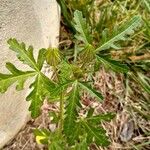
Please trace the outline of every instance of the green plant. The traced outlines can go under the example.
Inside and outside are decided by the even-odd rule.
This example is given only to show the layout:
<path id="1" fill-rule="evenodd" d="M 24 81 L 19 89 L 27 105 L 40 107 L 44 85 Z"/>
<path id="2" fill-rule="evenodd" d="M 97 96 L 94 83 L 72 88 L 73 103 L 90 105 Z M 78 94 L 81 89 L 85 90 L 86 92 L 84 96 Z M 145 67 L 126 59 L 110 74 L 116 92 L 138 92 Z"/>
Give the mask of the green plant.
<path id="1" fill-rule="evenodd" d="M 102 34 L 104 30 L 109 30 L 109 38 L 114 31 L 114 27 L 117 28 L 125 22 L 129 20 L 134 16 L 140 14 L 143 21 L 140 27 L 128 38 L 124 41 L 116 42 L 121 46 L 117 48 L 119 49 L 111 48 L 107 49 L 100 52 L 103 56 L 108 55 L 114 60 L 118 60 L 123 62 L 128 66 L 130 71 L 122 77 L 121 74 L 123 85 L 122 83 L 123 89 L 125 86 L 125 92 L 119 96 L 118 94 L 115 95 L 117 102 L 122 105 L 122 109 L 127 111 L 125 112 L 131 115 L 130 117 L 135 120 L 135 124 L 138 124 L 139 128 L 141 125 L 137 120 L 141 117 L 144 119 L 149 120 L 150 115 L 148 110 L 150 109 L 149 105 L 150 83 L 150 60 L 150 35 L 150 21 L 150 17 L 149 13 L 150 7 L 150 0 L 100 0 L 102 1 L 95 0 L 61 0 L 63 1 L 57 0 L 60 5 L 62 9 L 62 20 L 63 28 L 66 27 L 68 33 L 68 25 L 66 16 L 68 16 L 68 20 L 71 26 L 69 30 L 74 31 L 74 27 L 70 21 L 73 17 L 73 12 L 77 9 L 81 11 L 86 19 L 86 21 L 90 26 L 90 34 L 92 35 L 93 41 L 92 45 L 97 48 L 102 39 Z M 68 38 L 71 39 L 72 43 L 70 46 L 66 41 L 59 48 L 63 47 L 63 53 L 68 54 L 68 56 L 72 58 L 73 52 L 75 57 L 78 47 L 79 42 L 75 40 L 73 34 L 75 32 L 70 32 L 67 38 Z M 114 75 L 114 80 L 117 80 L 120 75 L 112 73 L 106 69 L 104 69 L 102 65 L 102 70 L 95 74 L 96 79 L 98 74 L 101 76 L 109 73 Z M 148 133 L 141 128 L 143 131 L 143 137 Z M 124 145 L 118 140 L 117 142 L 124 147 Z M 112 104 L 115 100 L 115 97 L 110 103 Z M 60 38 L 63 42 L 66 38 Z M 103 82 L 107 84 L 107 79 Z M 130 143 L 126 143 L 127 148 Z M 75 49 L 73 48 L 73 44 L 75 44 Z M 140 115 L 133 115 L 137 113 Z M 146 129 L 147 127 L 145 124 L 144 126 Z M 109 88 L 105 91 L 108 92 Z M 138 104 L 139 108 L 136 108 Z M 118 115 L 121 115 L 119 111 Z M 113 127 L 111 131 L 113 133 Z M 112 88 L 109 92 L 111 93 Z M 111 137 L 113 140 L 114 136 Z M 99 63 L 95 66 L 99 65 Z M 104 70 L 104 74 L 102 72 Z M 107 128 L 107 124 L 105 127 Z"/>
<path id="2" fill-rule="evenodd" d="M 41 49 L 39 53 L 36 61 L 33 55 L 33 47 L 29 46 L 27 49 L 24 43 L 20 43 L 15 39 L 9 39 L 8 42 L 10 49 L 17 53 L 18 59 L 31 68 L 31 71 L 23 71 L 18 69 L 12 64 L 10 62 L 6 63 L 6 67 L 11 74 L 4 74 L 0 73 L 0 92 L 4 93 L 13 83 L 17 83 L 16 90 L 22 90 L 25 82 L 30 77 L 34 78 L 34 82 L 30 85 L 31 91 L 27 98 L 31 103 L 29 110 L 31 111 L 31 115 L 34 119 L 39 116 L 41 107 L 45 98 L 47 98 L 50 103 L 53 102 L 59 101 L 60 105 L 59 114 L 55 112 L 51 112 L 50 114 L 53 118 L 52 122 L 56 123 L 59 127 L 53 132 L 46 129 L 35 130 L 35 134 L 37 139 L 40 143 L 47 144 L 49 150 L 59 150 L 68 149 L 77 150 L 79 149 L 86 150 L 91 143 L 95 143 L 96 145 L 104 147 L 109 145 L 110 143 L 105 131 L 101 125 L 101 122 L 106 121 L 110 121 L 115 115 L 110 113 L 102 114 L 95 114 L 92 108 L 88 109 L 85 114 L 79 114 L 83 106 L 81 99 L 82 92 L 87 92 L 92 97 L 101 102 L 103 101 L 103 95 L 94 87 L 92 77 L 101 65 L 118 73 L 131 74 L 130 68 L 125 61 L 114 60 L 107 51 L 109 49 L 120 49 L 119 41 L 125 41 L 129 35 L 133 34 L 135 29 L 141 24 L 141 16 L 135 16 L 119 27 L 115 27 L 112 33 L 107 29 L 102 32 L 101 43 L 94 45 L 94 40 L 91 33 L 91 26 L 88 24 L 80 11 L 76 10 L 74 13 L 72 24 L 76 32 L 75 36 L 76 40 L 76 44 L 74 49 L 73 60 L 69 60 L 66 56 L 61 53 L 59 49 L 55 48 Z M 41 70 L 43 66 L 44 60 L 53 70 L 53 78 L 51 79 L 44 75 Z"/>
<path id="3" fill-rule="evenodd" d="M 121 61 L 128 65 L 130 69 L 130 75 L 125 76 L 125 79 L 132 81 L 131 82 L 135 81 L 138 84 L 136 85 L 141 87 L 141 94 L 144 89 L 148 94 L 150 93 L 149 88 L 149 81 L 146 75 L 149 71 L 149 64 L 150 64 L 149 60 L 150 56 L 149 51 L 149 46 L 150 38 L 149 33 L 150 29 L 149 22 L 150 18 L 149 11 L 150 6 L 149 0 L 142 0 L 144 1 L 136 0 L 113 0 L 115 1 L 107 0 L 98 1 L 96 0 L 81 0 L 83 1 L 75 0 L 77 1 L 71 0 L 56 0 L 60 5 L 62 9 L 62 12 L 66 26 L 70 28 L 73 34 L 75 29 L 74 25 L 70 21 L 73 17 L 73 12 L 77 9 L 81 11 L 83 15 L 86 19 L 86 21 L 90 26 L 89 32 L 92 36 L 92 45 L 99 48 L 101 53 L 107 55 L 111 57 L 116 60 L 116 56 Z M 125 38 L 122 43 L 121 39 L 118 43 L 117 34 L 120 39 L 120 35 L 128 32 L 121 32 L 121 30 L 124 31 L 124 29 L 130 30 L 131 25 L 133 20 L 137 20 L 134 23 L 133 28 L 135 28 L 137 22 L 137 26 L 141 25 L 130 38 Z M 64 49 L 64 53 L 69 55 L 74 49 L 70 48 L 71 49 Z M 106 45 L 100 44 L 104 47 L 99 47 L 100 42 L 104 41 L 105 35 L 107 40 Z M 141 79 L 137 74 L 141 73 L 143 77 L 145 77 Z M 141 14 L 141 18 L 137 18 L 133 16 L 140 16 L 137 14 Z M 123 22 L 128 22 L 126 28 Z M 113 44 L 114 40 L 117 40 L 115 45 Z M 79 43 L 75 40 L 74 44 Z M 109 47 L 105 47 L 109 43 Z M 129 23 L 128 20 L 132 20 Z M 143 19 L 142 24 L 140 23 Z M 73 37 L 71 40 L 74 41 Z M 127 37 L 126 35 L 122 36 Z M 105 50 L 100 50 L 103 49 Z M 114 35 L 114 39 L 113 38 Z"/>

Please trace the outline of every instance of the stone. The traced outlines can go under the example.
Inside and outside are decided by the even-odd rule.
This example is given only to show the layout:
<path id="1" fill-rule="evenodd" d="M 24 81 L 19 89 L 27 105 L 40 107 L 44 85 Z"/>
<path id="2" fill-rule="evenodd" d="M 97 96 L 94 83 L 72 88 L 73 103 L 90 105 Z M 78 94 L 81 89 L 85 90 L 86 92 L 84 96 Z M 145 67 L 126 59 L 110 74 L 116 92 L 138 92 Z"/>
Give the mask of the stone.
<path id="1" fill-rule="evenodd" d="M 7 44 L 7 40 L 10 38 L 15 38 L 20 41 L 26 42 L 26 45 L 33 45 L 34 49 L 35 57 L 37 54 L 39 49 L 44 47 L 45 48 L 50 47 L 48 46 L 54 47 L 58 47 L 59 28 L 60 22 L 60 10 L 58 5 L 55 0 L 1 0 L 0 3 L 0 65 L 0 72 L 4 73 L 8 72 L 5 67 L 5 62 L 9 61 L 14 64 L 20 69 L 28 69 L 27 67 L 18 61 L 14 52 L 10 50 Z M 25 99 L 28 92 L 28 87 L 21 91 L 16 91 L 15 86 L 11 86 L 5 94 L 0 94 L 0 149 L 11 140 L 14 138 L 14 137 L 30 118 L 30 114 L 28 110 L 29 104 Z"/>

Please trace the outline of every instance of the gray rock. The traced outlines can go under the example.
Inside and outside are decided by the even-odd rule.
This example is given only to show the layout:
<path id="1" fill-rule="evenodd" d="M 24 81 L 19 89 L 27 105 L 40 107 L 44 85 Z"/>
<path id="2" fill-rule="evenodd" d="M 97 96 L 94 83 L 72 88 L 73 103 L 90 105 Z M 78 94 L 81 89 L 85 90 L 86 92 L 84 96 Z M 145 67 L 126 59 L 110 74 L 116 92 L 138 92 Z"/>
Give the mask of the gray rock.
<path id="1" fill-rule="evenodd" d="M 28 45 L 33 45 L 35 49 L 35 57 L 40 48 L 46 48 L 50 45 L 57 48 L 58 42 L 59 31 L 60 17 L 60 11 L 58 6 L 55 0 L 0 0 L 0 65 L 0 72 L 7 72 L 5 68 L 5 62 L 9 61 L 15 64 L 18 68 L 23 69 L 27 69 L 23 64 L 18 61 L 16 57 L 14 52 L 8 49 L 7 40 L 10 38 L 16 38 L 17 40 L 25 42 Z M 5 94 L 0 94 L 0 148 L 1 148 L 12 139 L 18 132 L 26 123 L 30 119 L 30 115 L 28 111 L 29 103 L 25 102 L 25 97 L 28 92 L 27 88 L 22 91 L 16 92 L 14 86 L 10 88 Z"/>

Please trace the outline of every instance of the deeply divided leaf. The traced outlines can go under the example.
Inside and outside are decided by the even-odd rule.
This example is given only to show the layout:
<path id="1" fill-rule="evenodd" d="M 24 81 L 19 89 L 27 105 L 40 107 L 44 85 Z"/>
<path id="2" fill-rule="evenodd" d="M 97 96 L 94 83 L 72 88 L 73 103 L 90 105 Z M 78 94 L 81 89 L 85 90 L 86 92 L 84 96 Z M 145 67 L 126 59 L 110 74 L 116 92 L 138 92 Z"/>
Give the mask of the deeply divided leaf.
<path id="1" fill-rule="evenodd" d="M 103 99 L 103 97 L 101 93 L 97 92 L 97 90 L 96 90 L 86 83 L 82 82 L 79 82 L 79 86 L 80 85 L 82 89 L 86 90 L 90 95 L 95 97 L 100 101 L 104 100 Z"/>
<path id="2" fill-rule="evenodd" d="M 59 75 L 60 81 L 64 83 L 65 82 L 69 80 L 71 80 L 71 78 L 73 75 L 72 67 L 71 64 L 67 63 L 69 62 L 63 61 L 58 65 L 60 66 L 58 66 L 60 71 Z"/>
<path id="3" fill-rule="evenodd" d="M 78 143 L 76 143 L 76 145 L 70 150 L 88 150 L 88 145 L 86 139 L 87 138 L 83 136 L 84 137 L 80 138 L 80 142 Z"/>
<path id="4" fill-rule="evenodd" d="M 41 74 L 41 78 L 43 86 L 44 91 L 43 92 L 47 95 L 45 96 L 50 97 L 53 91 L 56 87 L 57 84 L 53 81 L 50 79 L 45 75 L 41 73 L 40 76 Z"/>
<path id="5" fill-rule="evenodd" d="M 8 42 L 9 46 L 10 44 L 10 49 L 16 52 L 17 54 L 18 59 L 24 63 L 28 65 L 35 70 L 39 71 L 38 70 L 38 68 L 35 60 L 33 54 L 33 48 L 34 47 L 30 46 L 29 47 L 27 50 L 25 45 L 24 43 L 20 43 L 15 39 L 9 39 Z"/>
<path id="6" fill-rule="evenodd" d="M 32 90 L 28 96 L 27 95 L 27 100 L 30 100 L 31 102 L 30 108 L 29 109 L 31 112 L 31 116 L 34 118 L 38 117 L 40 114 L 41 105 L 43 104 L 44 97 L 45 97 L 44 93 L 43 88 L 42 78 L 40 74 L 38 75 L 37 76 L 35 80 L 31 86 Z"/>
<path id="7" fill-rule="evenodd" d="M 32 102 L 31 103 L 29 110 L 31 111 L 31 116 L 34 118 L 38 117 L 40 115 L 41 111 L 41 107 L 45 98 L 48 97 L 48 99 L 51 95 L 53 89 L 55 88 L 56 84 L 43 74 L 42 73 L 38 73 L 36 78 L 34 82 L 32 83 L 30 87 L 32 91 L 30 93 L 27 97 L 27 100 Z"/>
<path id="8" fill-rule="evenodd" d="M 56 87 L 52 89 L 51 94 L 52 98 L 54 95 L 54 97 L 60 95 L 61 93 L 62 92 L 68 88 L 68 86 L 74 81 L 65 81 L 64 83 L 54 86 Z"/>
<path id="9" fill-rule="evenodd" d="M 66 101 L 67 105 L 66 103 L 66 108 L 65 117 L 66 115 L 64 122 L 64 131 L 65 135 L 69 138 L 67 139 L 70 139 L 70 137 L 74 136 L 74 132 L 76 121 L 78 116 L 77 107 L 80 107 L 80 103 L 79 101 L 80 99 L 79 94 L 78 83 L 76 80 L 73 84 L 72 91 L 71 91 L 69 96 L 67 100 Z"/>
<path id="10" fill-rule="evenodd" d="M 78 40 L 84 42 L 86 45 L 91 44 L 92 37 L 91 36 L 90 32 L 90 28 L 88 24 L 89 23 L 87 23 L 85 18 L 83 18 L 82 12 L 77 10 L 74 12 L 74 18 L 73 20 L 74 26 L 77 32 L 75 36 Z"/>
<path id="11" fill-rule="evenodd" d="M 103 34 L 102 35 L 102 39 L 101 46 L 96 49 L 96 52 L 100 52 L 99 51 L 111 48 L 117 49 L 119 48 L 116 44 L 115 42 L 122 40 L 123 40 L 123 41 L 127 39 L 127 35 L 128 36 L 134 33 L 134 30 L 141 25 L 141 17 L 139 16 L 133 16 L 135 17 L 131 18 L 132 19 L 128 21 L 119 27 L 114 29 L 113 33 L 110 35 L 108 30 L 104 30 Z"/>
<path id="12" fill-rule="evenodd" d="M 43 66 L 43 64 L 45 60 L 47 50 L 43 48 L 39 50 L 39 52 L 37 60 L 37 65 L 39 70 L 41 70 Z"/>
<path id="13" fill-rule="evenodd" d="M 17 82 L 17 86 L 16 87 L 17 90 L 22 90 L 24 86 L 25 81 L 29 78 L 37 74 L 35 73 L 37 72 L 29 71 L 22 71 L 16 68 L 13 64 L 9 63 L 6 63 L 6 68 L 12 73 L 10 74 L 4 74 L 0 73 L 0 92 L 3 93 L 7 90 L 9 86 L 10 86 L 14 83 Z"/>
<path id="14" fill-rule="evenodd" d="M 97 144 L 98 145 L 105 146 L 107 146 L 111 143 L 108 141 L 108 137 L 106 135 L 106 131 L 102 128 L 98 126 L 96 126 L 96 127 L 89 123 L 85 121 L 82 121 L 84 127 L 86 132 L 87 132 L 87 140 L 88 144 L 93 143 L 93 142 Z"/>
<path id="15" fill-rule="evenodd" d="M 97 54 L 97 60 L 101 62 L 105 67 L 110 68 L 114 71 L 117 72 L 123 73 L 127 73 L 129 70 L 128 66 L 127 65 L 120 62 L 104 56 L 98 56 Z"/>
<path id="16" fill-rule="evenodd" d="M 100 123 L 102 121 L 108 121 L 112 120 L 115 116 L 115 114 L 109 113 L 105 114 L 102 114 L 88 117 L 85 119 L 89 122 L 96 123 Z"/>

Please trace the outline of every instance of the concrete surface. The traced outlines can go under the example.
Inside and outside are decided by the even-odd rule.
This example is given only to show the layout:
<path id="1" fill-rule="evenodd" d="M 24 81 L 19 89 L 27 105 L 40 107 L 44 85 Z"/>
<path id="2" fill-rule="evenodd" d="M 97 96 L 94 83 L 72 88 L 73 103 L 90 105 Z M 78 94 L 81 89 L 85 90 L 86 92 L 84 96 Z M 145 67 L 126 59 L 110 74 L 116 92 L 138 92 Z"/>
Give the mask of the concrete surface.
<path id="1" fill-rule="evenodd" d="M 19 41 L 23 41 L 28 45 L 33 45 L 35 49 L 35 56 L 39 49 L 44 47 L 45 48 L 49 46 L 57 47 L 58 42 L 59 30 L 60 13 L 59 8 L 55 0 L 0 0 L 0 65 L 0 72 L 7 72 L 5 68 L 5 62 L 9 61 L 14 64 L 21 69 L 25 68 L 22 63 L 19 62 L 16 57 L 14 52 L 8 49 L 7 40 L 12 37 L 18 39 Z M 0 148 L 1 148 L 12 139 L 18 132 L 26 123 L 29 117 L 28 106 L 30 104 L 25 101 L 25 97 L 28 91 L 27 89 L 17 92 L 15 90 L 14 86 L 10 88 L 5 94 L 0 94 Z"/>

